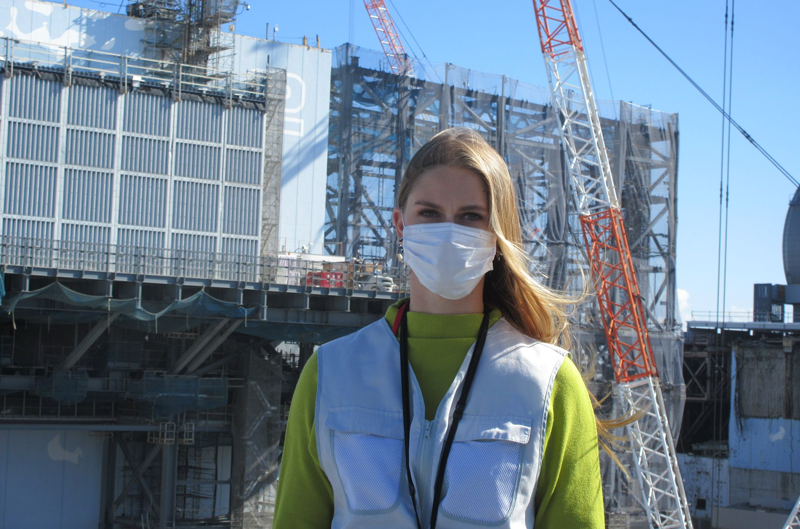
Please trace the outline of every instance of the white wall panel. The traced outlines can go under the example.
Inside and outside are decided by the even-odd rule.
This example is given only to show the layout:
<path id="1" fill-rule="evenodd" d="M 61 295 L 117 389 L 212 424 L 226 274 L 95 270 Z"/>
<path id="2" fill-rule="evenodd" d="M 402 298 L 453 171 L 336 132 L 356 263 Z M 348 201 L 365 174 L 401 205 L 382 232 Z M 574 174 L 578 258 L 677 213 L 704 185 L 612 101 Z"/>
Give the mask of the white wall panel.
<path id="1" fill-rule="evenodd" d="M 103 223 L 110 223 L 112 212 L 112 198 L 113 174 L 88 170 L 67 168 L 64 172 L 63 203 L 63 219 Z"/>
<path id="2" fill-rule="evenodd" d="M 124 228 L 120 228 L 118 232 L 118 246 L 125 247 L 156 248 L 164 248 L 165 234 L 159 231 L 141 230 Z"/>
<path id="3" fill-rule="evenodd" d="M 169 123 L 171 99 L 167 97 L 139 92 L 128 92 L 125 97 L 125 101 L 123 125 L 123 130 L 127 132 L 165 137 L 169 136 Z"/>
<path id="4" fill-rule="evenodd" d="M 56 191 L 56 179 L 57 171 L 56 167 L 7 162 L 6 167 L 5 196 L 4 213 L 17 215 L 47 217 L 55 217 Z"/>
<path id="5" fill-rule="evenodd" d="M 116 127 L 116 114 L 117 92 L 104 87 L 87 86 L 79 84 L 74 84 L 69 87 L 68 123 L 72 125 L 112 130 Z"/>
<path id="6" fill-rule="evenodd" d="M 259 205 L 260 191 L 254 188 L 226 187 L 224 201 L 224 214 L 223 232 L 229 234 L 257 236 L 259 234 L 260 220 L 258 216 L 259 212 Z"/>
<path id="7" fill-rule="evenodd" d="M 8 140 L 7 157 L 46 162 L 56 162 L 58 158 L 58 127 L 52 126 L 22 122 L 10 121 L 8 125 Z"/>
<path id="8" fill-rule="evenodd" d="M 122 175 L 120 189 L 120 207 L 119 224 L 153 227 L 166 227 L 166 205 L 168 180 L 161 178 L 156 178 L 133 175 Z"/>
<path id="9" fill-rule="evenodd" d="M 262 154 L 260 151 L 256 151 L 227 148 L 225 159 L 226 166 L 225 177 L 226 181 L 246 184 L 261 185 L 264 169 L 263 170 Z"/>
<path id="10" fill-rule="evenodd" d="M 104 168 L 113 168 L 114 158 L 114 135 L 105 133 L 74 129 L 68 129 L 66 136 L 66 155 L 65 164 Z"/>
<path id="11" fill-rule="evenodd" d="M 125 171 L 167 175 L 168 173 L 169 141 L 167 140 L 146 138 L 137 136 L 133 137 L 123 136 L 122 149 L 121 169 Z"/>
<path id="12" fill-rule="evenodd" d="M 175 145 L 175 150 L 174 175 L 211 180 L 219 180 L 220 162 L 220 156 L 221 148 L 212 146 L 179 142 Z"/>
<path id="13" fill-rule="evenodd" d="M 209 184 L 197 182 L 177 181 L 174 184 L 173 202 L 173 214 L 172 225 L 173 229 L 209 232 L 217 232 L 217 219 L 219 204 L 219 186 L 215 184 Z"/>

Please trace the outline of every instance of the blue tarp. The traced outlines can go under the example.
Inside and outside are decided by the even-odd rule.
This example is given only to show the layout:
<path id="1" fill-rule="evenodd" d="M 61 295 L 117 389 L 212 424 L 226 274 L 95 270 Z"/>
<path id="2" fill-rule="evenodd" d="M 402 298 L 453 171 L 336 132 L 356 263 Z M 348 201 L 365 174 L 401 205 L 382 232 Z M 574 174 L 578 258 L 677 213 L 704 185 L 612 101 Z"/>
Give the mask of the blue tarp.
<path id="1" fill-rule="evenodd" d="M 228 302 L 216 299 L 204 291 L 200 291 L 185 299 L 172 302 L 162 310 L 150 311 L 143 308 L 140 301 L 135 299 L 118 300 L 102 296 L 83 294 L 70 289 L 57 282 L 35 291 L 19 293 L 4 300 L 0 306 L 4 312 L 9 314 L 18 309 L 20 304 L 28 300 L 47 300 L 61 303 L 71 308 L 112 313 L 118 313 L 126 318 L 143 322 L 155 322 L 167 316 L 179 316 L 187 318 L 201 318 L 210 317 L 240 319 L 250 317 L 257 307 L 246 308 L 234 302 Z M 71 317 L 68 313 L 54 316 L 65 323 Z"/>

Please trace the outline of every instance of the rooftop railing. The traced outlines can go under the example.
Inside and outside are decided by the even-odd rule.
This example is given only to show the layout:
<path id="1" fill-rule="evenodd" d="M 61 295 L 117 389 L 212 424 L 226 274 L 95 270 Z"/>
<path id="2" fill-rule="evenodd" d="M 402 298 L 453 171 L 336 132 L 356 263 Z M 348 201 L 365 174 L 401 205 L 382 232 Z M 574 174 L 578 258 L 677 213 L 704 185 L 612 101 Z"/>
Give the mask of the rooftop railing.
<path id="1" fill-rule="evenodd" d="M 306 254 L 273 254 L 258 256 L 122 245 L 3 236 L 0 240 L 0 266 L 6 269 L 17 267 L 24 271 L 37 269 L 55 275 L 72 275 L 81 276 L 93 273 L 110 277 L 122 275 L 136 276 L 137 280 L 192 279 L 211 284 L 218 282 L 277 285 L 386 292 L 408 292 L 408 268 L 387 268 L 379 262 L 366 262 L 359 260 L 332 262 L 323 256 L 310 256 Z"/>
<path id="2" fill-rule="evenodd" d="M 142 84 L 147 84 L 175 90 L 179 96 L 182 91 L 206 93 L 223 96 L 228 99 L 266 100 L 269 70 L 251 70 L 244 74 L 198 66 L 136 56 L 121 55 L 103 51 L 54 45 L 41 42 L 22 40 L 5 37 L 0 39 L 0 63 L 6 71 L 12 74 L 15 66 L 20 66 L 37 69 L 63 70 L 68 81 L 73 73 L 102 78 L 108 77 L 120 80 L 122 89 L 135 88 Z"/>

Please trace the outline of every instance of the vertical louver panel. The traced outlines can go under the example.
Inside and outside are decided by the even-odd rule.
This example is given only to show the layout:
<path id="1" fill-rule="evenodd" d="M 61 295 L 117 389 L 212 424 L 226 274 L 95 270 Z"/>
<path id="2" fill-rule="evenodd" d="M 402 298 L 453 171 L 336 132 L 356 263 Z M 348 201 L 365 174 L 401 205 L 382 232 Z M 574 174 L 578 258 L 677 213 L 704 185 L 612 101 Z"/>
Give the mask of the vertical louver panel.
<path id="1" fill-rule="evenodd" d="M 70 165 L 104 168 L 112 168 L 114 156 L 114 135 L 110 134 L 80 130 L 68 129 L 66 137 L 66 163 Z"/>
<path id="2" fill-rule="evenodd" d="M 115 129 L 116 115 L 117 92 L 104 87 L 96 87 L 73 84 L 69 89 L 68 122 L 71 125 L 111 130 Z"/>
<path id="3" fill-rule="evenodd" d="M 209 232 L 216 232 L 219 201 L 219 185 L 181 181 L 176 181 L 174 185 L 173 229 Z"/>
<path id="4" fill-rule="evenodd" d="M 247 147 L 258 148 L 262 148 L 262 142 L 264 122 L 263 123 L 264 113 L 256 109 L 250 109 L 239 107 L 234 107 L 229 110 L 227 121 L 227 131 L 226 142 L 229 144 Z"/>
<path id="5" fill-rule="evenodd" d="M 57 171 L 55 167 L 41 166 L 8 162 L 6 166 L 5 199 L 4 210 L 5 214 L 55 218 L 56 188 L 56 179 Z"/>
<path id="6" fill-rule="evenodd" d="M 225 181 L 247 184 L 260 185 L 262 174 L 262 152 L 234 149 L 226 149 L 226 162 Z"/>
<path id="7" fill-rule="evenodd" d="M 167 179 L 129 175 L 122 175 L 120 189 L 120 210 L 119 223 L 121 224 L 151 227 L 166 227 L 166 217 Z"/>
<path id="8" fill-rule="evenodd" d="M 10 102 L 9 116 L 18 118 L 57 123 L 59 120 L 61 99 L 60 95 L 63 84 L 57 81 L 48 81 L 29 75 L 19 74 L 11 77 Z"/>
<path id="9" fill-rule="evenodd" d="M 125 101 L 123 127 L 126 132 L 165 137 L 169 136 L 170 99 L 166 97 L 138 92 L 128 92 L 125 97 Z"/>
<path id="10" fill-rule="evenodd" d="M 176 146 L 174 171 L 175 175 L 201 179 L 214 180 L 219 180 L 220 160 L 220 148 L 204 145 L 184 143 L 177 143 Z"/>
<path id="11" fill-rule="evenodd" d="M 197 101 L 184 101 L 179 102 L 177 112 L 178 117 L 177 130 L 177 137 L 182 139 L 216 143 L 221 143 L 222 131 L 222 118 L 224 106 Z"/>
<path id="12" fill-rule="evenodd" d="M 58 127 L 43 125 L 10 121 L 8 128 L 8 145 L 7 154 L 8 158 L 14 158 L 46 162 L 56 162 L 58 158 Z"/>
<path id="13" fill-rule="evenodd" d="M 259 190 L 251 188 L 227 187 L 225 193 L 223 215 L 224 219 L 223 232 L 230 234 L 257 236 L 259 225 L 258 210 L 259 212 L 259 198 L 260 194 Z"/>
<path id="14" fill-rule="evenodd" d="M 63 219 L 108 223 L 111 223 L 113 191 L 113 174 L 80 169 L 65 169 L 63 196 Z"/>
<path id="15" fill-rule="evenodd" d="M 168 160 L 169 142 L 165 140 L 154 139 L 139 137 L 126 137 L 123 138 L 122 149 L 122 161 L 121 159 L 122 170 L 127 171 L 165 175 L 168 174 Z"/>

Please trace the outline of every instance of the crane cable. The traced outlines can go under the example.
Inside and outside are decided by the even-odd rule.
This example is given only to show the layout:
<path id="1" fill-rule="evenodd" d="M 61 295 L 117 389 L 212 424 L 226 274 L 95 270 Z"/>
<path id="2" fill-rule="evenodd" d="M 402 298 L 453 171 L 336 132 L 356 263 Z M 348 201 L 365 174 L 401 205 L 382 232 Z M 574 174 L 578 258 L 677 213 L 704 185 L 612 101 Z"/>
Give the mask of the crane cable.
<path id="1" fill-rule="evenodd" d="M 643 35 L 658 51 L 662 55 L 712 104 L 734 128 L 735 128 L 785 177 L 796 187 L 800 187 L 800 182 L 794 177 L 764 148 L 742 127 L 705 91 L 660 47 L 634 22 L 632 18 L 625 13 L 613 0 L 608 0 L 637 31 Z"/>

